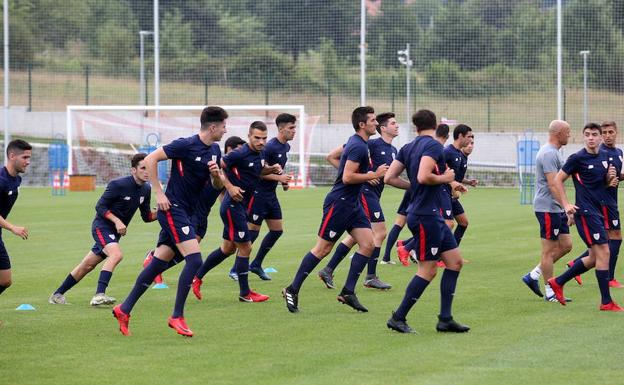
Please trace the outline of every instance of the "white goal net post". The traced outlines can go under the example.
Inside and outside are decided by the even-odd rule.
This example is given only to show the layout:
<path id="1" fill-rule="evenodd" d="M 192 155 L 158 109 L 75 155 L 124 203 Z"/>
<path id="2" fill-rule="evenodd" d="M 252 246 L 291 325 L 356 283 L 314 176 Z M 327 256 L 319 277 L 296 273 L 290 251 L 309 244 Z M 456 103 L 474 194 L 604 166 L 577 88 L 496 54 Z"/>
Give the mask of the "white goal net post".
<path id="1" fill-rule="evenodd" d="M 68 170 L 70 175 L 86 174 L 95 175 L 98 184 L 104 184 L 114 178 L 128 174 L 132 155 L 138 152 L 149 152 L 180 137 L 188 137 L 199 132 L 201 111 L 207 106 L 201 105 L 148 106 L 132 105 L 68 105 L 66 112 L 66 138 L 68 150 Z M 236 135 L 247 141 L 248 128 L 251 122 L 258 120 L 265 122 L 269 129 L 268 138 L 274 137 L 277 133 L 275 118 L 279 113 L 289 113 L 297 117 L 297 134 L 291 144 L 291 154 L 285 171 L 293 175 L 301 187 L 308 186 L 309 149 L 312 131 L 317 119 L 306 116 L 304 105 L 221 105 L 229 114 L 226 126 L 227 131 L 220 144 L 222 149 L 227 138 Z M 168 166 L 163 164 L 159 166 L 159 172 L 168 172 Z"/>

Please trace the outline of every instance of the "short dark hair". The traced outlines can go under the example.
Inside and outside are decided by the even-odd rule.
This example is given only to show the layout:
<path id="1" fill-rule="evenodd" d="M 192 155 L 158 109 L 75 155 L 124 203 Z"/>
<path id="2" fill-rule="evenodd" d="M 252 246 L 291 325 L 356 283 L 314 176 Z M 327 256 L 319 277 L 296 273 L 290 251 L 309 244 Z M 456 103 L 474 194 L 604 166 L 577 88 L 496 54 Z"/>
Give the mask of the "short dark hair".
<path id="1" fill-rule="evenodd" d="M 255 121 L 250 124 L 249 131 L 250 132 L 254 129 L 256 129 L 264 132 L 268 130 L 268 129 L 265 123 L 261 121 Z"/>
<path id="2" fill-rule="evenodd" d="M 373 107 L 367 106 L 362 106 L 354 109 L 351 119 L 354 130 L 357 131 L 359 130 L 359 123 L 366 123 L 369 114 L 375 114 Z"/>
<path id="3" fill-rule="evenodd" d="M 202 129 L 205 129 L 209 123 L 221 122 L 225 121 L 228 117 L 228 113 L 222 108 L 217 106 L 210 106 L 205 108 L 204 108 L 201 114 L 200 120 Z"/>
<path id="4" fill-rule="evenodd" d="M 468 132 L 472 132 L 472 128 L 467 125 L 463 124 L 458 124 L 453 131 L 453 136 L 454 140 L 458 139 L 460 134 L 464 136 L 466 136 Z"/>
<path id="5" fill-rule="evenodd" d="M 136 168 L 139 164 L 142 161 L 146 158 L 147 154 L 145 153 L 138 153 L 134 155 L 131 160 L 131 166 L 132 168 Z"/>
<path id="6" fill-rule="evenodd" d="M 418 132 L 429 129 L 436 129 L 437 120 L 436 116 L 432 111 L 425 109 L 421 109 L 412 115 L 412 122 L 416 128 Z"/>
<path id="7" fill-rule="evenodd" d="M 11 153 L 20 154 L 25 151 L 28 150 L 32 150 L 32 146 L 27 142 L 23 140 L 19 139 L 15 139 L 17 140 L 13 140 L 8 144 L 7 149 L 7 156 Z"/>
<path id="8" fill-rule="evenodd" d="M 617 125 L 615 121 L 611 120 L 606 120 L 608 121 L 603 121 L 601 125 L 601 128 L 612 127 L 617 131 Z"/>
<path id="9" fill-rule="evenodd" d="M 246 143 L 243 139 L 237 136 L 231 136 L 225 141 L 224 148 L 225 153 L 229 153 L 228 148 L 231 150 L 236 149 L 238 146 Z"/>
<path id="10" fill-rule="evenodd" d="M 376 117 L 378 124 L 376 129 L 379 134 L 381 134 L 381 126 L 386 126 L 388 122 L 391 118 L 395 118 L 395 114 L 391 112 L 386 112 L 378 115 Z"/>
<path id="11" fill-rule="evenodd" d="M 446 124 L 442 123 L 437 126 L 435 133 L 436 137 L 441 138 L 443 138 L 447 139 L 449 136 L 450 127 Z"/>
<path id="12" fill-rule="evenodd" d="M 296 123 L 296 118 L 294 115 L 286 113 L 280 113 L 276 118 L 275 123 L 278 127 L 284 124 L 289 123 Z"/>
<path id="13" fill-rule="evenodd" d="M 601 127 L 600 125 L 596 123 L 590 122 L 585 125 L 582 131 L 583 132 L 586 130 L 598 130 L 600 133 L 601 131 Z"/>

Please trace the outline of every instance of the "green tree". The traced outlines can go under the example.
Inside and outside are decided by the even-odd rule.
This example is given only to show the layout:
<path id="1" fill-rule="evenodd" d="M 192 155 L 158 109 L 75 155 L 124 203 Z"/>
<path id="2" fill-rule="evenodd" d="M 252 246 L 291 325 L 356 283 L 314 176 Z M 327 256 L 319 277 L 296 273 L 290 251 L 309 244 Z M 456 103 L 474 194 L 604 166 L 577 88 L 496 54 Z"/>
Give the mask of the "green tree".
<path id="1" fill-rule="evenodd" d="M 37 31 L 39 38 L 46 43 L 51 43 L 54 47 L 63 48 L 68 41 L 84 39 L 87 29 L 92 27 L 88 22 L 90 15 L 91 9 L 87 1 L 81 0 L 65 0 L 61 2 L 57 0 L 33 0 L 33 15 L 32 19 L 34 20 L 33 31 Z"/>
<path id="2" fill-rule="evenodd" d="M 161 53 L 163 58 L 176 58 L 191 55 L 193 51 L 192 30 L 190 23 L 184 22 L 181 12 L 177 9 L 174 10 L 165 14 L 162 20 L 160 36 L 161 48 Z"/>
<path id="3" fill-rule="evenodd" d="M 121 27 L 114 21 L 110 21 L 97 29 L 97 44 L 99 57 L 105 60 L 108 65 L 108 70 L 112 72 L 117 72 L 125 70 L 130 60 L 135 54 L 135 34 L 123 27 Z"/>

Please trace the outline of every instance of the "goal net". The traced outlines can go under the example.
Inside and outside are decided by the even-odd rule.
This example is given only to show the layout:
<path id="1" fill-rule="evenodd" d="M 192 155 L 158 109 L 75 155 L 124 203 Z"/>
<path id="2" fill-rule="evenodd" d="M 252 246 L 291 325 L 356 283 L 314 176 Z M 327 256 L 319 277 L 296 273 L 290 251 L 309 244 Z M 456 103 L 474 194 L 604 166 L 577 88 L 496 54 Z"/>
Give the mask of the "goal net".
<path id="1" fill-rule="evenodd" d="M 200 130 L 200 116 L 204 106 L 74 106 L 67 106 L 67 124 L 68 170 L 70 175 L 95 175 L 97 184 L 102 185 L 115 178 L 129 174 L 131 156 L 138 152 L 149 152 L 180 137 L 195 135 Z M 222 150 L 226 139 L 231 136 L 238 136 L 246 141 L 250 122 L 258 120 L 265 122 L 269 129 L 269 139 L 277 135 L 275 119 L 279 113 L 289 113 L 297 117 L 297 134 L 291 144 L 291 151 L 285 172 L 291 174 L 300 187 L 310 186 L 309 164 L 310 160 L 309 149 L 313 129 L 318 119 L 307 116 L 303 105 L 226 105 L 221 107 L 228 111 L 227 132 L 220 144 Z M 168 162 L 160 162 L 159 167 L 160 180 L 166 180 L 169 172 Z"/>

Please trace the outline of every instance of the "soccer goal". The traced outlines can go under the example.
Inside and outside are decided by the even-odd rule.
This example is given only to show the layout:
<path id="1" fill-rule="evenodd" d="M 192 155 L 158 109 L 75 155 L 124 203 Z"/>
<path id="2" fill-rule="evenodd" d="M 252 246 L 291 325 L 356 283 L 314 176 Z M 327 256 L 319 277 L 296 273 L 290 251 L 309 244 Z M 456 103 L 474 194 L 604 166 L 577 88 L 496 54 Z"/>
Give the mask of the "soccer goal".
<path id="1" fill-rule="evenodd" d="M 111 179 L 128 174 L 129 162 L 132 155 L 138 152 L 150 152 L 160 146 L 180 137 L 190 136 L 197 133 L 200 127 L 200 114 L 205 106 L 180 105 L 168 106 L 113 105 L 105 106 L 80 105 L 69 105 L 66 111 L 66 122 L 68 154 L 68 170 L 70 175 L 86 174 L 96 176 L 96 180 L 99 185 L 107 183 Z M 309 144 L 311 132 L 303 105 L 221 105 L 228 113 L 227 132 L 220 144 L 221 148 L 228 137 L 235 135 L 246 141 L 250 122 L 259 120 L 265 122 L 269 128 L 269 139 L 277 134 L 275 118 L 279 113 L 289 113 L 297 116 L 297 133 L 291 145 L 290 158 L 285 171 L 291 174 L 302 188 L 308 185 Z M 167 173 L 169 168 L 164 164 L 159 166 L 159 174 Z"/>

